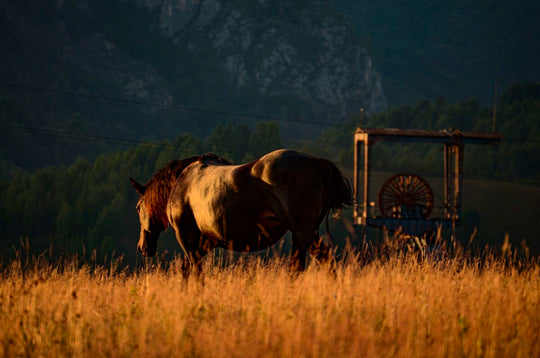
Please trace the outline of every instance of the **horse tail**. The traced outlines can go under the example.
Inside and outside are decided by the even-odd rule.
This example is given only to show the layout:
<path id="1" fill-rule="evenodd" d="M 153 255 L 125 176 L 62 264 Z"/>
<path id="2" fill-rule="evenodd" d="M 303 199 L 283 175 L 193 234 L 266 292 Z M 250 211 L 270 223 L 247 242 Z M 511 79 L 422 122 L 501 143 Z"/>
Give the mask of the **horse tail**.
<path id="1" fill-rule="evenodd" d="M 343 209 L 352 205 L 353 201 L 352 187 L 350 181 L 345 177 L 334 163 L 324 158 L 320 158 L 320 165 L 323 182 L 323 216 L 328 216 L 330 209 L 338 213 Z"/>

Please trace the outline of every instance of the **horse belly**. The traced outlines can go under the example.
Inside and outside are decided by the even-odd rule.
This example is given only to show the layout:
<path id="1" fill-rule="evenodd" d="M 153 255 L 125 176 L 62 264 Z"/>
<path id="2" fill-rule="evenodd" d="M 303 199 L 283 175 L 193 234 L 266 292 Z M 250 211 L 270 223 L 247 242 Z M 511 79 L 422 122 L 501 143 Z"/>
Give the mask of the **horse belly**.
<path id="1" fill-rule="evenodd" d="M 283 236 L 287 230 L 277 218 L 274 214 L 266 210 L 250 220 L 246 220 L 240 225 L 228 233 L 225 248 L 244 252 L 264 250 L 278 242 Z"/>
<path id="2" fill-rule="evenodd" d="M 224 247 L 236 251 L 243 252 L 247 252 L 258 251 L 267 249 L 275 244 L 282 238 L 286 231 L 285 229 L 280 228 L 279 230 L 273 229 L 270 230 L 266 229 L 266 234 L 260 231 L 253 236 L 247 237 L 242 240 L 230 239 Z"/>

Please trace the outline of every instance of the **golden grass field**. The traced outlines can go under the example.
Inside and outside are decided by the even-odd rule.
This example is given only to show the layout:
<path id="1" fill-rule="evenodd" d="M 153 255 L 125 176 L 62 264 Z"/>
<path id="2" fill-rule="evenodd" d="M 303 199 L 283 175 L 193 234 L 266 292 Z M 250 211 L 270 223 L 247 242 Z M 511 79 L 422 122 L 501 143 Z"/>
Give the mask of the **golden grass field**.
<path id="1" fill-rule="evenodd" d="M 159 265 L 134 272 L 120 269 L 113 264 L 105 266 L 78 263 L 74 260 L 51 265 L 38 258 L 25 260 L 19 259 L 2 268 L 0 287 L 0 356 L 61 357 L 65 356 L 150 357 L 172 356 L 203 357 L 534 357 L 540 357 L 540 264 L 532 259 L 522 264 L 508 255 L 497 258 L 485 255 L 480 259 L 467 259 L 460 255 L 436 259 L 421 255 L 398 252 L 374 260 L 349 259 L 339 264 L 335 274 L 314 264 L 304 273 L 292 275 L 284 261 L 278 259 L 264 262 L 251 256 L 227 265 L 214 264 L 212 260 L 206 260 L 204 277 L 184 280 L 179 272 L 179 258 L 163 268 Z"/>

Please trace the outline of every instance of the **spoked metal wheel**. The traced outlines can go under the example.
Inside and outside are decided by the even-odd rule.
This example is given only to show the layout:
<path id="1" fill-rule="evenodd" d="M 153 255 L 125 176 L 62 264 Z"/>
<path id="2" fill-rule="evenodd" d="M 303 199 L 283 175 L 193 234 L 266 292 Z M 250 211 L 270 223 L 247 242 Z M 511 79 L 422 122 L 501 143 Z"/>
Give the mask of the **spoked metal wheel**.
<path id="1" fill-rule="evenodd" d="M 431 188 L 427 182 L 418 175 L 402 173 L 393 176 L 386 180 L 379 191 L 378 198 L 379 207 L 383 216 L 390 217 L 406 218 L 423 219 L 429 216 L 433 207 L 433 193 Z"/>

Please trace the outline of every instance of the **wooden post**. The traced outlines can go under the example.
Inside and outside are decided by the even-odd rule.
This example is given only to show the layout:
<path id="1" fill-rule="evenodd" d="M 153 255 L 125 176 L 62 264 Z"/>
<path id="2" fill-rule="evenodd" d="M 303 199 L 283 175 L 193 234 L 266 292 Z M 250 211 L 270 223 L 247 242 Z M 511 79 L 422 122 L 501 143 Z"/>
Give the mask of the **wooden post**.
<path id="1" fill-rule="evenodd" d="M 356 133 L 355 138 L 354 165 L 355 165 L 354 172 L 355 205 L 354 214 L 357 224 L 366 225 L 369 205 L 369 200 L 370 162 L 369 139 L 368 134 L 362 133 Z"/>
<path id="2" fill-rule="evenodd" d="M 452 152 L 451 154 L 452 148 L 450 144 L 444 144 L 444 213 L 445 219 L 449 219 L 453 216 L 453 211 L 451 207 L 451 204 L 453 201 L 451 197 L 452 193 L 450 186 L 452 170 L 451 171 Z"/>
<path id="3" fill-rule="evenodd" d="M 455 187 L 456 192 L 455 195 L 455 202 L 456 214 L 455 220 L 460 221 L 462 212 L 462 192 L 463 174 L 464 146 L 461 140 L 455 147 L 455 171 L 456 175 L 455 180 L 456 180 Z"/>
<path id="4" fill-rule="evenodd" d="M 445 144 L 445 194 L 446 218 L 454 221 L 458 221 L 461 219 L 462 207 L 462 193 L 463 171 L 463 163 L 464 145 L 460 140 L 459 143 Z"/>
<path id="5" fill-rule="evenodd" d="M 364 194 L 363 208 L 364 212 L 365 223 L 367 226 L 367 219 L 369 208 L 369 199 L 370 177 L 370 159 L 371 155 L 370 150 L 369 140 L 367 137 L 364 143 L 364 166 L 363 170 L 364 182 L 363 184 L 364 186 L 363 190 Z"/>
<path id="6" fill-rule="evenodd" d="M 354 152 L 354 192 L 355 196 L 354 197 L 354 210 L 353 215 L 354 213 L 355 224 L 357 224 L 358 217 L 360 217 L 360 209 L 359 207 L 361 202 L 361 198 L 359 190 L 361 178 L 360 177 L 360 169 L 361 147 L 361 142 L 357 139 L 358 135 L 355 135 Z"/>

